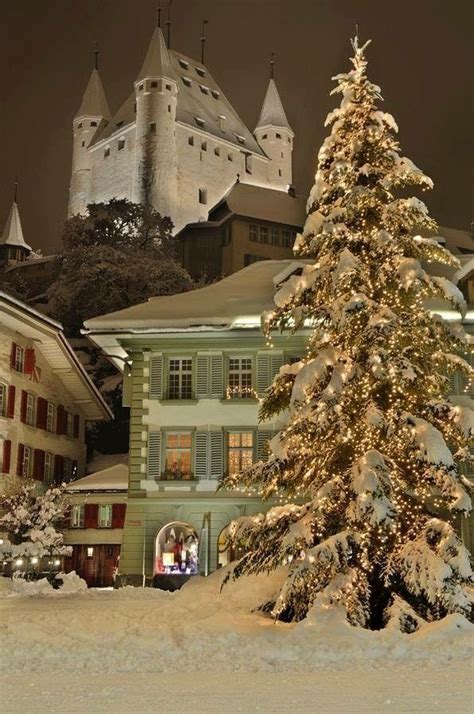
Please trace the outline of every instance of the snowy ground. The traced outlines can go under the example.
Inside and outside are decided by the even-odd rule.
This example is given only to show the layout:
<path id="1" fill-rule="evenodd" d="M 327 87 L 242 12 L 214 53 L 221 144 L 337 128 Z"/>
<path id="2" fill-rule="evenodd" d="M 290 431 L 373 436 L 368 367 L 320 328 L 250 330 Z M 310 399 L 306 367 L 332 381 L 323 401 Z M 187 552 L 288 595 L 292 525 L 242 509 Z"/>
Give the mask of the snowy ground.
<path id="1" fill-rule="evenodd" d="M 268 578 L 232 584 L 219 596 L 220 573 L 206 579 L 193 579 L 181 592 L 172 594 L 154 590 L 86 591 L 75 593 L 75 582 L 70 582 L 70 593 L 38 592 L 12 591 L 9 581 L 0 580 L 0 615 L 2 623 L 0 666 L 4 674 L 1 712 L 180 712 L 438 712 L 461 713 L 473 711 L 472 652 L 474 627 L 455 615 L 409 636 L 387 631 L 374 633 L 353 629 L 336 617 L 327 615 L 295 625 L 275 624 L 266 617 L 250 611 L 264 592 L 273 590 L 275 582 Z"/>

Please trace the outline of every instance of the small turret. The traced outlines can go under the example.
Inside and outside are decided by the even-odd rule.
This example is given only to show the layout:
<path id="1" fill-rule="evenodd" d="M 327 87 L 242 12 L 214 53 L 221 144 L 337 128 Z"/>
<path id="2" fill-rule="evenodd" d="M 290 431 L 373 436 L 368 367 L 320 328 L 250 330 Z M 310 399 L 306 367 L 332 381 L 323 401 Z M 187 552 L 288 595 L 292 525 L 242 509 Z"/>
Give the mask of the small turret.
<path id="1" fill-rule="evenodd" d="M 80 107 L 73 120 L 73 148 L 72 171 L 70 190 L 69 211 L 70 216 L 79 213 L 84 213 L 90 196 L 91 173 L 91 159 L 88 149 L 97 133 L 110 119 L 110 111 L 98 68 L 98 51 L 96 48 L 94 66 L 84 93 Z"/>
<path id="2" fill-rule="evenodd" d="M 175 76 L 172 69 L 168 50 L 159 25 L 154 31 L 143 65 L 134 84 L 136 100 L 136 137 L 132 197 L 135 202 L 150 204 L 163 215 L 175 215 L 178 202 L 177 155 L 175 126 L 178 88 Z"/>
<path id="3" fill-rule="evenodd" d="M 286 190 L 292 186 L 292 157 L 294 133 L 291 128 L 284 110 L 273 75 L 274 62 L 272 58 L 271 63 L 271 75 L 258 121 L 254 133 L 255 138 L 271 161 L 269 169 L 269 179 L 273 187 Z"/>
<path id="4" fill-rule="evenodd" d="M 10 264 L 26 260 L 32 251 L 31 247 L 25 242 L 22 229 L 17 200 L 17 182 L 15 185 L 14 198 L 0 242 L 0 263 L 5 263 Z"/>

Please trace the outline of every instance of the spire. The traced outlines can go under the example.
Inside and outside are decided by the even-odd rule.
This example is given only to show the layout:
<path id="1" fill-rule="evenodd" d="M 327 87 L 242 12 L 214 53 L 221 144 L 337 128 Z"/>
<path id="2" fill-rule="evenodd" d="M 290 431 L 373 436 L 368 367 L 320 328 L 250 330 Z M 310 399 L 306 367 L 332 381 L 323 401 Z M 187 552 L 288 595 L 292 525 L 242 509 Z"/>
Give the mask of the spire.
<path id="1" fill-rule="evenodd" d="M 0 245 L 8 245 L 22 247 L 31 250 L 31 248 L 24 240 L 23 234 L 17 202 L 16 203 L 17 195 L 17 184 L 15 181 L 15 193 L 14 198 L 3 233 L 2 237 L 0 241 Z"/>
<path id="2" fill-rule="evenodd" d="M 109 108 L 105 93 L 99 73 L 98 68 L 98 48 L 94 49 L 94 68 L 91 74 L 85 91 L 82 100 L 80 107 L 75 118 L 82 116 L 101 116 L 107 119 L 111 117 Z"/>
<path id="3" fill-rule="evenodd" d="M 137 77 L 136 81 L 142 80 L 148 77 L 166 77 L 174 81 L 174 75 L 171 66 L 168 50 L 166 46 L 162 31 L 160 27 L 156 27 L 153 34 L 143 65 Z"/>
<path id="4" fill-rule="evenodd" d="M 273 77 L 271 76 L 266 93 L 258 121 L 255 130 L 270 126 L 285 128 L 292 131 L 287 118 Z M 273 59 L 271 62 L 271 74 L 273 75 Z"/>

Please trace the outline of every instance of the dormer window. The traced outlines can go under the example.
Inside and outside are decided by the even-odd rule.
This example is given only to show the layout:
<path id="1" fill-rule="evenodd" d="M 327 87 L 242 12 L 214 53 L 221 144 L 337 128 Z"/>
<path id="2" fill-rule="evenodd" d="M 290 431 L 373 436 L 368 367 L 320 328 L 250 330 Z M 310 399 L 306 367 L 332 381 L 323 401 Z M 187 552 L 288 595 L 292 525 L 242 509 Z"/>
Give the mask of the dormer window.
<path id="1" fill-rule="evenodd" d="M 215 99 L 219 99 L 220 95 L 220 93 L 216 90 L 211 89 L 211 94 Z"/>
<path id="2" fill-rule="evenodd" d="M 209 94 L 209 91 L 207 87 L 203 85 L 199 85 L 200 89 L 200 91 L 204 94 Z"/>
<path id="3" fill-rule="evenodd" d="M 182 80 L 184 84 L 188 87 L 191 87 L 192 85 L 192 80 L 187 77 L 182 77 Z"/>
<path id="4" fill-rule="evenodd" d="M 145 85 L 141 84 L 139 86 L 139 91 L 143 91 L 144 86 Z"/>
<path id="5" fill-rule="evenodd" d="M 202 119 L 198 117 L 195 117 L 195 121 L 197 125 L 201 128 L 204 128 L 205 124 L 205 120 Z"/>
<path id="6" fill-rule="evenodd" d="M 220 131 L 224 131 L 225 127 L 225 123 L 226 117 L 223 115 L 218 115 L 217 118 L 219 126 Z"/>
<path id="7" fill-rule="evenodd" d="M 239 144 L 244 144 L 245 142 L 245 138 L 243 136 L 236 134 L 235 135 L 237 140 Z"/>
<path id="8" fill-rule="evenodd" d="M 95 121 L 91 121 L 90 124 L 91 127 L 97 127 L 97 122 Z"/>
<path id="9" fill-rule="evenodd" d="M 180 66 L 184 69 L 188 69 L 189 68 L 189 64 L 185 61 L 181 59 L 179 61 Z"/>
<path id="10" fill-rule="evenodd" d="M 197 67 L 195 69 L 197 74 L 201 77 L 204 77 L 205 75 L 205 70 L 203 68 Z"/>
<path id="11" fill-rule="evenodd" d="M 155 79 L 154 81 L 151 81 L 151 88 L 156 88 L 158 87 L 158 83 Z"/>

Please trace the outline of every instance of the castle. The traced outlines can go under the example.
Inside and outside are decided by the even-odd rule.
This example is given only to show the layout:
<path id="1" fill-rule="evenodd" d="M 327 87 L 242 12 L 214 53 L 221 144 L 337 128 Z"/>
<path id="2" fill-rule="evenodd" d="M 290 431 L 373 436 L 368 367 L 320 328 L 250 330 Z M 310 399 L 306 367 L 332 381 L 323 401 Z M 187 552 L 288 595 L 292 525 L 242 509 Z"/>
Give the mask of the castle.
<path id="1" fill-rule="evenodd" d="M 209 210 L 224 196 L 236 181 L 286 192 L 292 185 L 292 158 L 294 134 L 287 119 L 273 76 L 270 80 L 254 134 L 247 128 L 204 65 L 167 47 L 160 27 L 156 27 L 142 67 L 134 84 L 133 92 L 112 118 L 99 72 L 97 58 L 79 109 L 73 121 L 73 152 L 68 215 L 83 214 L 89 202 L 107 201 L 113 198 L 126 198 L 137 203 L 150 203 L 159 213 L 172 217 L 175 233 L 189 223 L 207 220 Z"/>

